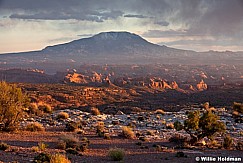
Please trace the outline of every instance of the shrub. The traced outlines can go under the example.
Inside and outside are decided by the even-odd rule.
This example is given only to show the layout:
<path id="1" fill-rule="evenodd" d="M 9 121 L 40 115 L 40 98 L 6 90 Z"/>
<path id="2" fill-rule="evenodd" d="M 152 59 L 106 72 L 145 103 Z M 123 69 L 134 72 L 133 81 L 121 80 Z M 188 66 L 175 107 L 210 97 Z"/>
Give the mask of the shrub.
<path id="1" fill-rule="evenodd" d="M 40 142 L 39 144 L 38 142 L 38 147 L 40 151 L 45 151 L 45 150 L 48 146 L 48 145 L 42 142 Z"/>
<path id="2" fill-rule="evenodd" d="M 76 122 L 73 121 L 69 122 L 66 124 L 66 129 L 65 127 L 66 131 L 71 132 L 73 132 L 79 129 L 82 129 L 82 126 L 80 122 Z"/>
<path id="3" fill-rule="evenodd" d="M 31 150 L 34 152 L 38 152 L 39 151 L 39 147 L 38 146 L 35 146 L 31 147 Z"/>
<path id="4" fill-rule="evenodd" d="M 86 142 L 81 143 L 78 147 L 77 145 L 76 150 L 83 152 L 87 150 L 88 149 L 88 145 L 90 145 Z"/>
<path id="5" fill-rule="evenodd" d="M 16 87 L 16 85 L 10 85 L 5 82 L 0 82 L 0 122 L 2 125 L 0 128 L 0 130 L 5 131 L 12 131 L 17 129 L 19 125 L 19 123 L 21 119 L 24 115 L 24 109 L 27 107 L 29 100 L 26 95 L 22 93 L 21 89 Z"/>
<path id="6" fill-rule="evenodd" d="M 98 108 L 92 107 L 91 110 L 91 114 L 96 115 L 101 115 L 101 114 Z"/>
<path id="7" fill-rule="evenodd" d="M 202 116 L 200 116 L 200 112 L 199 111 L 196 111 L 188 113 L 188 119 L 184 121 L 184 129 L 191 137 L 191 144 L 195 144 L 199 141 L 203 139 L 205 137 L 212 139 L 212 138 L 216 133 L 221 132 L 225 132 L 226 128 L 225 124 L 224 123 L 219 121 L 219 117 L 211 112 L 212 111 L 208 111 L 204 112 Z"/>
<path id="8" fill-rule="evenodd" d="M 63 135 L 59 138 L 58 147 L 62 149 L 72 148 L 76 148 L 79 144 L 79 139 L 73 135 Z"/>
<path id="9" fill-rule="evenodd" d="M 50 163 L 71 163 L 71 161 L 64 155 L 59 154 L 55 154 L 51 156 Z"/>
<path id="10" fill-rule="evenodd" d="M 9 145 L 5 143 L 1 142 L 0 145 L 0 150 L 3 150 L 4 151 L 8 149 L 9 147 Z"/>
<path id="11" fill-rule="evenodd" d="M 74 148 L 68 148 L 64 151 L 66 151 L 66 153 L 77 155 L 80 153 Z"/>
<path id="12" fill-rule="evenodd" d="M 183 126 L 181 122 L 177 121 L 175 122 L 174 123 L 174 128 L 178 131 L 183 129 Z"/>
<path id="13" fill-rule="evenodd" d="M 239 150 L 243 150 L 243 142 L 241 141 L 242 142 L 238 142 L 236 146 L 236 149 Z"/>
<path id="14" fill-rule="evenodd" d="M 208 141 L 207 146 L 209 148 L 221 148 L 222 146 L 217 140 L 213 140 L 209 142 Z"/>
<path id="15" fill-rule="evenodd" d="M 157 109 L 155 112 L 155 114 L 160 114 L 164 115 L 165 113 L 165 111 L 161 109 Z"/>
<path id="16" fill-rule="evenodd" d="M 111 148 L 108 152 L 108 156 L 114 161 L 119 161 L 123 160 L 123 159 L 125 155 L 125 153 L 123 149 L 119 148 Z"/>
<path id="17" fill-rule="evenodd" d="M 53 111 L 51 106 L 48 104 L 43 104 L 38 107 L 45 113 L 52 113 L 52 111 Z"/>
<path id="18" fill-rule="evenodd" d="M 233 104 L 233 110 L 234 110 L 240 113 L 243 113 L 243 103 L 239 103 L 235 102 Z"/>
<path id="19" fill-rule="evenodd" d="M 37 122 L 35 122 L 27 124 L 26 129 L 28 131 L 36 132 L 37 131 L 45 131 L 45 129 L 41 123 Z"/>
<path id="20" fill-rule="evenodd" d="M 98 122 L 96 126 L 96 133 L 97 133 L 99 137 L 103 137 L 104 135 L 104 122 Z"/>
<path id="21" fill-rule="evenodd" d="M 230 149 L 231 148 L 233 144 L 233 140 L 230 135 L 228 135 L 224 137 L 223 146 L 225 149 Z"/>
<path id="22" fill-rule="evenodd" d="M 39 155 L 35 156 L 33 162 L 36 163 L 49 163 L 51 159 L 51 155 L 47 153 L 40 153 Z"/>
<path id="23" fill-rule="evenodd" d="M 57 115 L 57 119 L 65 119 L 69 118 L 69 114 L 65 112 L 61 112 Z"/>
<path id="24" fill-rule="evenodd" d="M 37 103 L 30 103 L 29 108 L 29 112 L 33 114 L 37 114 L 38 110 L 38 106 Z"/>
<path id="25" fill-rule="evenodd" d="M 174 142 L 178 144 L 182 144 L 185 143 L 187 138 L 180 134 L 176 134 L 171 137 L 169 139 L 170 142 Z"/>
<path id="26" fill-rule="evenodd" d="M 131 128 L 127 127 L 128 126 L 123 126 L 122 129 L 122 136 L 129 139 L 134 139 L 135 137 L 135 135 Z"/>
<path id="27" fill-rule="evenodd" d="M 104 135 L 104 139 L 110 140 L 111 138 L 109 134 L 110 133 L 105 133 Z"/>
<path id="28" fill-rule="evenodd" d="M 166 128 L 169 129 L 174 129 L 174 124 L 172 123 L 168 123 L 167 125 L 166 123 Z"/>

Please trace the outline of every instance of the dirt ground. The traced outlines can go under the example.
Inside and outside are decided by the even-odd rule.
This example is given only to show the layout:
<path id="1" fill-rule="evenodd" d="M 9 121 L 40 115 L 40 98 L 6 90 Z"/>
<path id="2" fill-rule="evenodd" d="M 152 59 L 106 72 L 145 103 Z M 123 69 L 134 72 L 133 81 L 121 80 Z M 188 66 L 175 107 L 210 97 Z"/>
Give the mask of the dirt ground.
<path id="1" fill-rule="evenodd" d="M 133 140 L 125 139 L 118 137 L 112 137 L 110 141 L 99 137 L 94 133 L 90 132 L 83 135 L 90 140 L 90 144 L 87 151 L 83 152 L 82 156 L 67 154 L 70 159 L 72 163 L 97 163 L 114 162 L 107 155 L 109 149 L 114 147 L 121 148 L 125 149 L 125 156 L 122 162 L 129 163 L 141 163 L 178 162 L 184 163 L 196 162 L 194 158 L 204 156 L 219 157 L 239 157 L 243 158 L 242 151 L 232 150 L 219 150 L 205 149 L 190 150 L 174 149 L 170 148 L 171 144 L 167 141 L 163 140 L 155 140 L 144 142 L 142 142 L 142 147 L 135 144 L 139 140 Z M 11 147 L 6 151 L 0 151 L 0 162 L 6 163 L 16 161 L 20 163 L 30 163 L 39 152 L 34 152 L 31 148 L 38 145 L 39 141 L 49 145 L 45 151 L 45 152 L 52 153 L 65 153 L 64 150 L 57 149 L 57 144 L 59 136 L 65 134 L 74 134 L 52 129 L 44 132 L 30 132 L 22 131 L 15 133 L 0 133 L 0 141 L 8 144 Z M 161 151 L 156 150 L 153 146 L 155 144 L 169 147 L 168 149 Z M 187 157 L 176 157 L 176 153 L 179 151 L 183 151 Z M 84 136 L 78 135 L 80 139 Z"/>

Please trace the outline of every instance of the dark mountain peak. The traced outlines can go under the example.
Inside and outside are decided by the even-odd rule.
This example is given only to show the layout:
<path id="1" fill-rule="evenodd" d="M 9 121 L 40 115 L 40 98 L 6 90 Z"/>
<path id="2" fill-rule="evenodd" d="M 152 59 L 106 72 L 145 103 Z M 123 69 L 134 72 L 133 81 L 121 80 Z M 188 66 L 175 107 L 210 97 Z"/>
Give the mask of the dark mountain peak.
<path id="1" fill-rule="evenodd" d="M 98 34 L 93 36 L 94 39 L 105 40 L 116 40 L 135 39 L 144 40 L 144 39 L 137 35 L 136 34 L 124 31 L 120 32 L 115 32 L 111 31 L 113 32 L 102 32 Z"/>

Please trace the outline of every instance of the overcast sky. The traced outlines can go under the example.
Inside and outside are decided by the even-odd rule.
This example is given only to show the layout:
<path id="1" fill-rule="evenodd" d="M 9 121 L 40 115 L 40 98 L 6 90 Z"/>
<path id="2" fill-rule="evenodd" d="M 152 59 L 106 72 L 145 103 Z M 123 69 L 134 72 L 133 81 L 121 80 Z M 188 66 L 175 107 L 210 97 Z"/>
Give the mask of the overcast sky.
<path id="1" fill-rule="evenodd" d="M 243 51 L 243 0 L 0 0 L 0 53 L 36 50 L 43 49 L 45 46 L 68 42 L 72 40 L 91 36 L 100 32 L 109 31 L 126 31 L 138 34 L 149 41 L 158 44 L 178 48 L 199 51 L 217 50 L 222 51 L 226 50 L 239 51 Z"/>

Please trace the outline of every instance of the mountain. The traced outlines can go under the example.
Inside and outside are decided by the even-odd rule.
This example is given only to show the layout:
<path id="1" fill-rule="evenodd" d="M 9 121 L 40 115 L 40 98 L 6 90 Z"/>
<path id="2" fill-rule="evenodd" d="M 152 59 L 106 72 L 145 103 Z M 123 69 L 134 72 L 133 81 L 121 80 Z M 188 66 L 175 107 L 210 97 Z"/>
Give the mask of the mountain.
<path id="1" fill-rule="evenodd" d="M 138 35 L 127 32 L 103 32 L 91 37 L 72 41 L 68 43 L 51 46 L 48 46 L 42 50 L 39 51 L 16 53 L 0 55 L 0 68 L 39 68 L 54 72 L 58 70 L 78 66 L 85 63 L 92 64 L 149 64 L 160 63 L 183 64 L 204 64 L 239 63 L 243 63 L 243 52 L 217 52 L 213 51 L 203 52 L 197 52 L 193 51 L 176 49 L 165 46 L 156 45 L 147 41 Z"/>
<path id="2" fill-rule="evenodd" d="M 172 51 L 179 51 L 165 46 L 160 46 L 149 42 L 144 39 L 138 35 L 127 32 L 103 32 L 88 38 L 86 38 L 59 45 L 49 46 L 42 50 L 42 52 L 49 54 L 49 53 L 58 55 L 63 56 L 61 55 L 70 56 L 88 56 L 92 57 L 103 56 L 114 56 L 116 57 L 121 56 L 125 57 L 126 56 L 148 56 L 169 55 Z"/>

